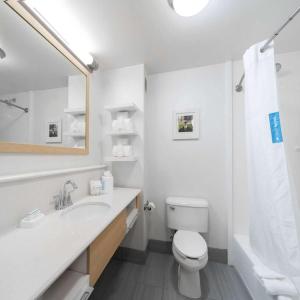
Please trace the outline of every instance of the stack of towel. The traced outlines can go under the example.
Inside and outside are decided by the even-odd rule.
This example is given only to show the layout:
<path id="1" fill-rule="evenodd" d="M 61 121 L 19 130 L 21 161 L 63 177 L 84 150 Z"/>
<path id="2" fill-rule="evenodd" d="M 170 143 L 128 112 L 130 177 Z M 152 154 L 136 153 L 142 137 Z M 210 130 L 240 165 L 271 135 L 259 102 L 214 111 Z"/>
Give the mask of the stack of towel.
<path id="1" fill-rule="evenodd" d="M 70 132 L 73 134 L 85 135 L 85 120 L 75 120 L 71 123 L 70 128 Z"/>
<path id="2" fill-rule="evenodd" d="M 293 281 L 287 277 L 281 274 L 275 272 L 270 269 L 262 264 L 254 266 L 254 272 L 256 276 L 264 287 L 269 295 L 273 296 L 277 296 L 277 300 L 298 300 L 300 295 L 296 287 L 300 282 L 300 278 L 293 278 Z"/>

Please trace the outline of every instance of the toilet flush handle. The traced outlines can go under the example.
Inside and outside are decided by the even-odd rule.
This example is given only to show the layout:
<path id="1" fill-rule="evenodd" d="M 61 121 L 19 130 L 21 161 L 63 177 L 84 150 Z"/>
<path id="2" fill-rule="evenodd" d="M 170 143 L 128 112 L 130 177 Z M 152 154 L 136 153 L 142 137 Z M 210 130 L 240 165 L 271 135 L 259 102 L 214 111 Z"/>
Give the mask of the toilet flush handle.
<path id="1" fill-rule="evenodd" d="M 174 206 L 170 206 L 168 207 L 172 210 L 175 210 L 175 207 Z"/>

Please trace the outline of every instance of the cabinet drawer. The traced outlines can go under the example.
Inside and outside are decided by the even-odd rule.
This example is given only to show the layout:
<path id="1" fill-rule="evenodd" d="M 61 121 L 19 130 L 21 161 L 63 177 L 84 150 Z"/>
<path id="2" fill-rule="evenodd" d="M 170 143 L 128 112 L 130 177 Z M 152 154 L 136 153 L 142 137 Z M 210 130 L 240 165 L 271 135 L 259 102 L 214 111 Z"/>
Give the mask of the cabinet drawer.
<path id="1" fill-rule="evenodd" d="M 113 255 L 121 243 L 125 236 L 126 228 L 126 212 L 124 209 L 117 217 L 93 242 L 88 249 L 88 268 L 90 276 L 90 283 L 93 287 Z"/>

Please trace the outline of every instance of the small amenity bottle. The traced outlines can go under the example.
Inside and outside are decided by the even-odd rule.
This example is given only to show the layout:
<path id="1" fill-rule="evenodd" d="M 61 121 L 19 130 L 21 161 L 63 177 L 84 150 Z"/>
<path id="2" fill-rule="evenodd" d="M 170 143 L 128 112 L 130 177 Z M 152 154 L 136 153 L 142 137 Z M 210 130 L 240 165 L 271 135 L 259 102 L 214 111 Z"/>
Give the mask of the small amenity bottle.
<path id="1" fill-rule="evenodd" d="M 112 175 L 110 171 L 105 171 L 103 176 L 102 177 L 102 183 L 103 193 L 105 194 L 109 194 L 113 193 L 114 180 Z"/>

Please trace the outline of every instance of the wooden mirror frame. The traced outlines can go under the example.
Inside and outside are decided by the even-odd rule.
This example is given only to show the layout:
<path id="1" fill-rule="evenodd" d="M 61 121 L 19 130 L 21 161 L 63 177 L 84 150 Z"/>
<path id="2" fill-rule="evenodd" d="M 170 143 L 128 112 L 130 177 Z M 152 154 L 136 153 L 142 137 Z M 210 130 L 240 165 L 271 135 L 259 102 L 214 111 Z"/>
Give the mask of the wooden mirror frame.
<path id="1" fill-rule="evenodd" d="M 79 69 L 86 78 L 86 112 L 85 116 L 86 128 L 85 144 L 85 148 L 75 148 L 51 146 L 47 146 L 30 144 L 24 144 L 1 142 L 0 140 L 0 153 L 24 153 L 47 154 L 59 154 L 82 155 L 89 155 L 89 98 L 90 76 L 90 70 L 71 52 L 67 49 L 65 45 L 61 42 L 40 22 L 31 14 L 26 10 L 22 4 L 20 4 L 20 0 L 5 0 L 4 2 L 9 6 L 35 30 L 52 46 L 54 47 L 67 59 L 78 69 Z"/>

